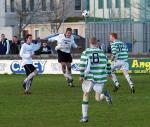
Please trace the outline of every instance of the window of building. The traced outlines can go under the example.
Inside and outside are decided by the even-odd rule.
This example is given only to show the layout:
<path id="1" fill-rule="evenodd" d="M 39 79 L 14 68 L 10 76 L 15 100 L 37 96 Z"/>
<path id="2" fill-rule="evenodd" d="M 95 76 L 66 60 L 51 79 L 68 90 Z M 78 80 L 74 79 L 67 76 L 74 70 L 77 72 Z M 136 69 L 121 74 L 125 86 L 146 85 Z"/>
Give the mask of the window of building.
<path id="1" fill-rule="evenodd" d="M 14 4 L 15 6 L 14 0 L 10 0 L 10 11 L 13 12 L 15 11 L 15 7 Z"/>
<path id="2" fill-rule="evenodd" d="M 86 10 L 90 10 L 90 0 L 86 0 Z"/>
<path id="3" fill-rule="evenodd" d="M 107 8 L 112 8 L 112 0 L 107 0 Z"/>
<path id="4" fill-rule="evenodd" d="M 115 0 L 115 6 L 116 8 L 120 8 L 121 7 L 121 3 L 120 0 Z"/>
<path id="5" fill-rule="evenodd" d="M 81 0 L 75 0 L 75 10 L 81 10 Z"/>
<path id="6" fill-rule="evenodd" d="M 7 0 L 5 0 L 5 12 L 7 12 Z"/>
<path id="7" fill-rule="evenodd" d="M 26 0 L 22 0 L 22 11 L 26 11 Z"/>
<path id="8" fill-rule="evenodd" d="M 147 6 L 150 7 L 150 0 L 147 0 Z"/>
<path id="9" fill-rule="evenodd" d="M 53 3 L 54 5 L 53 0 L 50 0 L 50 9 L 52 12 L 53 8 Z"/>
<path id="10" fill-rule="evenodd" d="M 34 11 L 34 0 L 30 0 L 30 11 Z"/>
<path id="11" fill-rule="evenodd" d="M 126 8 L 130 8 L 130 0 L 124 0 L 124 7 Z"/>
<path id="12" fill-rule="evenodd" d="M 76 35 L 78 35 L 78 29 L 73 29 L 73 33 Z"/>
<path id="13" fill-rule="evenodd" d="M 41 37 L 39 35 L 39 30 L 35 30 L 35 38 Z"/>
<path id="14" fill-rule="evenodd" d="M 98 7 L 99 9 L 103 9 L 104 7 L 104 0 L 98 0 Z"/>
<path id="15" fill-rule="evenodd" d="M 41 0 L 42 4 L 42 11 L 46 11 L 46 0 Z"/>

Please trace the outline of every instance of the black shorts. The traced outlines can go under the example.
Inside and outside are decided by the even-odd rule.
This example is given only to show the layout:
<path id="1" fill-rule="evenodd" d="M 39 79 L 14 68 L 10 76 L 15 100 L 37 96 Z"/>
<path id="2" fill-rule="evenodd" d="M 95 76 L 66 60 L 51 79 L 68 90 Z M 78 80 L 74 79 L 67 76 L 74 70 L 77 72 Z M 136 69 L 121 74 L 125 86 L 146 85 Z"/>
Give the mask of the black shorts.
<path id="1" fill-rule="evenodd" d="M 58 62 L 60 63 L 61 62 L 65 62 L 72 63 L 72 57 L 70 53 L 66 53 L 59 50 L 57 50 L 58 56 Z"/>
<path id="2" fill-rule="evenodd" d="M 25 64 L 24 66 L 26 73 L 27 76 L 31 73 L 35 71 L 37 69 L 31 64 Z"/>

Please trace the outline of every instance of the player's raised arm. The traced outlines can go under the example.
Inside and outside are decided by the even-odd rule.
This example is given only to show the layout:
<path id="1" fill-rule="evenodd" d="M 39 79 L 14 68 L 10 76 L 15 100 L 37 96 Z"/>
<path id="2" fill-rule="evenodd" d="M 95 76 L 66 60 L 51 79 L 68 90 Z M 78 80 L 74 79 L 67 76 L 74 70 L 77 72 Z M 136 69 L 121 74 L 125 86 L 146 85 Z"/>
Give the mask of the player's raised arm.
<path id="1" fill-rule="evenodd" d="M 75 43 L 74 38 L 72 35 L 72 45 L 70 45 L 74 48 L 78 48 L 78 45 Z"/>
<path id="2" fill-rule="evenodd" d="M 41 42 L 39 40 L 35 45 L 33 42 L 33 50 L 34 52 L 40 49 L 41 45 Z"/>
<path id="3" fill-rule="evenodd" d="M 57 36 L 55 40 L 57 41 L 57 46 L 55 48 L 56 51 L 62 49 L 60 48 L 64 48 L 63 47 L 61 44 L 62 39 L 61 38 L 62 35 L 61 34 Z"/>

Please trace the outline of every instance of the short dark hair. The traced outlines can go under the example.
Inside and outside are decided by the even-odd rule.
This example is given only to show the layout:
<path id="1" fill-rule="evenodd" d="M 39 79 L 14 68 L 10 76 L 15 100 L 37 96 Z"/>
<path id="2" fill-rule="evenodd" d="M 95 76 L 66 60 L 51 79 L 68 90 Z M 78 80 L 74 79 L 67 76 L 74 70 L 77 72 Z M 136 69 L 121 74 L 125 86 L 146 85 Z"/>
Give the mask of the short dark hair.
<path id="1" fill-rule="evenodd" d="M 13 37 L 18 38 L 17 36 L 13 36 Z"/>
<path id="2" fill-rule="evenodd" d="M 117 33 L 111 33 L 111 36 L 115 38 L 116 40 L 118 37 Z"/>
<path id="3" fill-rule="evenodd" d="M 67 27 L 66 32 L 70 31 L 68 32 L 72 32 L 72 28 L 68 28 Z"/>
<path id="4" fill-rule="evenodd" d="M 0 34 L 3 35 L 5 36 L 5 34 Z"/>
<path id="5" fill-rule="evenodd" d="M 96 37 L 91 37 L 89 40 L 93 43 L 91 44 L 96 44 L 97 42 L 97 41 Z"/>
<path id="6" fill-rule="evenodd" d="M 27 34 L 26 37 L 27 40 L 29 37 L 29 36 L 33 36 L 31 34 Z"/>

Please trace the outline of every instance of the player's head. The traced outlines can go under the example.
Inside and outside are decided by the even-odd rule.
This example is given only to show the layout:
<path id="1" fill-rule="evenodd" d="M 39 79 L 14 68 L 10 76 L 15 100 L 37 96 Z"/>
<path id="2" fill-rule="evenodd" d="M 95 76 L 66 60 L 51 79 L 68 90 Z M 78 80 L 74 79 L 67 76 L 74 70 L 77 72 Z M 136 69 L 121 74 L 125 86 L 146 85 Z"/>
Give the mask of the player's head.
<path id="1" fill-rule="evenodd" d="M 114 42 L 118 37 L 117 33 L 111 33 L 110 36 L 110 42 Z"/>
<path id="2" fill-rule="evenodd" d="M 42 43 L 43 48 L 46 48 L 47 46 L 47 42 L 43 42 L 43 45 Z"/>
<path id="3" fill-rule="evenodd" d="M 31 34 L 27 34 L 26 37 L 26 42 L 28 43 L 32 43 L 32 35 Z"/>
<path id="4" fill-rule="evenodd" d="M 93 37 L 89 39 L 90 48 L 91 46 L 94 47 L 92 46 L 97 47 L 98 45 L 98 43 L 96 38 L 94 37 Z"/>
<path id="5" fill-rule="evenodd" d="M 1 40 L 4 40 L 5 38 L 5 34 L 1 34 Z"/>
<path id="6" fill-rule="evenodd" d="M 67 28 L 65 34 L 66 37 L 69 38 L 70 38 L 70 37 L 72 34 L 72 29 L 71 28 Z"/>
<path id="7" fill-rule="evenodd" d="M 17 36 L 13 36 L 12 38 L 12 42 L 17 42 L 18 40 Z"/>

